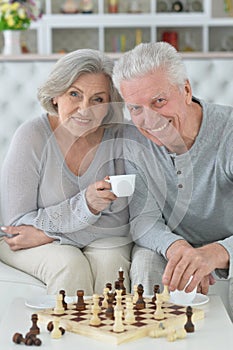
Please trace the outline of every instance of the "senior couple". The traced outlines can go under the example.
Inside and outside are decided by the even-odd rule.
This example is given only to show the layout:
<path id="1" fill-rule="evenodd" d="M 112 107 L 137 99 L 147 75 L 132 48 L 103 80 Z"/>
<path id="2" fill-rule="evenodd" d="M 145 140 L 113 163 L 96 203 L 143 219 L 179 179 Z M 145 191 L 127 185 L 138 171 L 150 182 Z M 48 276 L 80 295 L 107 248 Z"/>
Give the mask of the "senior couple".
<path id="1" fill-rule="evenodd" d="M 16 131 L 4 163 L 1 175 L 1 201 L 4 232 L 16 235 L 11 238 L 5 237 L 0 242 L 0 252 L 1 260 L 38 278 L 46 284 L 48 293 L 52 294 L 65 288 L 71 296 L 78 289 L 85 289 L 85 294 L 102 293 L 105 282 L 114 282 L 121 266 L 125 272 L 125 284 L 128 291 L 136 284 L 142 283 L 146 294 L 151 294 L 155 283 L 167 285 L 170 290 L 183 289 L 192 275 L 192 280 L 186 288 L 187 293 L 197 287 L 199 293 L 207 294 L 211 285 L 222 280 L 229 280 L 229 303 L 233 310 L 232 292 L 233 232 L 232 200 L 233 178 L 233 107 L 207 103 L 194 97 L 185 68 L 179 53 L 168 43 L 142 43 L 123 55 L 115 64 L 105 55 L 97 51 L 87 49 L 75 51 L 61 58 L 55 65 L 50 75 L 38 92 L 38 98 L 45 112 L 42 116 L 26 122 Z M 136 173 L 136 186 L 134 194 L 129 198 L 117 198 L 111 191 L 107 176 L 125 173 Z M 123 122 L 124 104 L 129 112 L 132 121 Z"/>

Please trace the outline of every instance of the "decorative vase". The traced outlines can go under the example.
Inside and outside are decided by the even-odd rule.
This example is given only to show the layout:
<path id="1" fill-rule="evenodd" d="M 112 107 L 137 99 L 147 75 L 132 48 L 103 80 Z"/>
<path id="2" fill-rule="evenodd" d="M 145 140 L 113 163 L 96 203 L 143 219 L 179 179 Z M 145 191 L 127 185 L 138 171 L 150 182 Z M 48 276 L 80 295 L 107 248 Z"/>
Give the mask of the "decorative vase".
<path id="1" fill-rule="evenodd" d="M 21 30 L 4 30 L 3 32 L 4 40 L 3 55 L 19 55 L 22 53 L 21 48 L 20 35 L 21 37 Z"/>

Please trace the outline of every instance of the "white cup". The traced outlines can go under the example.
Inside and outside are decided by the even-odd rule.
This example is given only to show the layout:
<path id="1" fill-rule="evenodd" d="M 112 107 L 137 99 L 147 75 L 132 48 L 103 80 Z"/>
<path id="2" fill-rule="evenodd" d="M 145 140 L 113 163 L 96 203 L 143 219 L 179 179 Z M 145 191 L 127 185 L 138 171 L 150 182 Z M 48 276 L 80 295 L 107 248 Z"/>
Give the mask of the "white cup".
<path id="1" fill-rule="evenodd" d="M 173 303 L 183 305 L 187 305 L 192 303 L 196 296 L 197 291 L 197 287 L 195 287 L 193 291 L 188 293 L 186 291 L 185 293 L 185 288 L 188 286 L 191 281 L 193 276 L 191 276 L 188 282 L 183 290 L 180 290 L 170 291 L 170 301 Z"/>
<path id="2" fill-rule="evenodd" d="M 126 175 L 119 175 L 109 176 L 109 180 L 104 180 L 111 184 L 111 189 L 114 194 L 118 197 L 127 197 L 132 195 L 134 191 L 135 187 L 135 181 L 136 175 L 134 174 L 130 174 Z"/>

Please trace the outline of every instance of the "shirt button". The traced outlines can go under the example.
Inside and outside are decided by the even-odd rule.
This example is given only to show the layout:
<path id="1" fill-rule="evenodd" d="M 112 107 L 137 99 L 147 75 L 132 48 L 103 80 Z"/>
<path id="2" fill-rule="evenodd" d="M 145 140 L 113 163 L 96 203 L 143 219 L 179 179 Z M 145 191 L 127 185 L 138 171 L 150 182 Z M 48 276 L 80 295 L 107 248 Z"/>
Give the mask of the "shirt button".
<path id="1" fill-rule="evenodd" d="M 180 184 L 179 183 L 178 188 L 183 188 L 183 186 L 184 185 Z"/>
<path id="2" fill-rule="evenodd" d="M 177 172 L 177 175 L 180 175 L 181 173 L 181 171 L 179 169 Z"/>

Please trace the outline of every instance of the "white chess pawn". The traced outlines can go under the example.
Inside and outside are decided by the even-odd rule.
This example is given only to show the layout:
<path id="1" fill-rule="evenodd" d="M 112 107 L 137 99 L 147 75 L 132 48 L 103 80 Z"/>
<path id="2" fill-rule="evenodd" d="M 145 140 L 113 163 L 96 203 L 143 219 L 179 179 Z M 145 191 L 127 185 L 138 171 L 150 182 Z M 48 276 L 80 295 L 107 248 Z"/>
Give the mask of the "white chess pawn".
<path id="1" fill-rule="evenodd" d="M 161 294 L 163 302 L 168 302 L 170 299 L 170 295 L 169 291 L 168 286 L 164 285 L 164 288 L 162 293 Z"/>
<path id="2" fill-rule="evenodd" d="M 59 293 L 56 297 L 56 305 L 54 309 L 54 314 L 55 314 L 59 315 L 64 314 L 65 309 L 64 308 L 62 302 L 63 297 L 62 294 Z"/>
<path id="3" fill-rule="evenodd" d="M 172 342 L 178 339 L 184 339 L 187 335 L 187 333 L 184 328 L 182 328 L 177 330 L 171 329 L 172 330 L 168 331 L 167 338 L 168 341 Z"/>
<path id="4" fill-rule="evenodd" d="M 137 292 L 138 285 L 134 285 L 133 288 L 133 294 L 134 292 L 133 299 L 133 304 L 137 304 L 136 303 L 138 299 L 138 290 Z"/>
<path id="5" fill-rule="evenodd" d="M 133 309 L 133 303 L 131 297 L 127 297 L 126 300 L 125 318 L 125 323 L 130 324 L 134 323 L 135 321 L 135 317 Z"/>
<path id="6" fill-rule="evenodd" d="M 62 337 L 62 333 L 60 329 L 59 330 L 59 325 L 60 321 L 59 318 L 54 318 L 53 321 L 53 325 L 54 327 L 51 333 L 51 338 L 56 339 L 58 339 Z"/>
<path id="7" fill-rule="evenodd" d="M 156 294 L 156 310 L 154 314 L 155 319 L 158 319 L 159 320 L 164 318 L 165 316 L 163 311 L 162 308 L 163 297 L 162 294 Z"/>
<path id="8" fill-rule="evenodd" d="M 102 306 L 103 308 L 107 308 L 108 306 L 108 301 L 107 303 L 108 297 L 109 288 L 105 287 L 103 290 L 103 294 L 104 298 L 102 302 Z"/>
<path id="9" fill-rule="evenodd" d="M 90 325 L 97 326 L 101 323 L 101 321 L 98 315 L 101 310 L 101 309 L 99 305 L 99 296 L 96 294 L 94 294 L 93 297 L 92 314 L 92 316 L 89 323 Z"/>
<path id="10" fill-rule="evenodd" d="M 116 310 L 118 309 L 114 310 L 114 315 L 115 321 L 113 327 L 113 331 L 117 333 L 122 332 L 124 331 L 124 327 L 122 319 L 122 310 Z"/>

